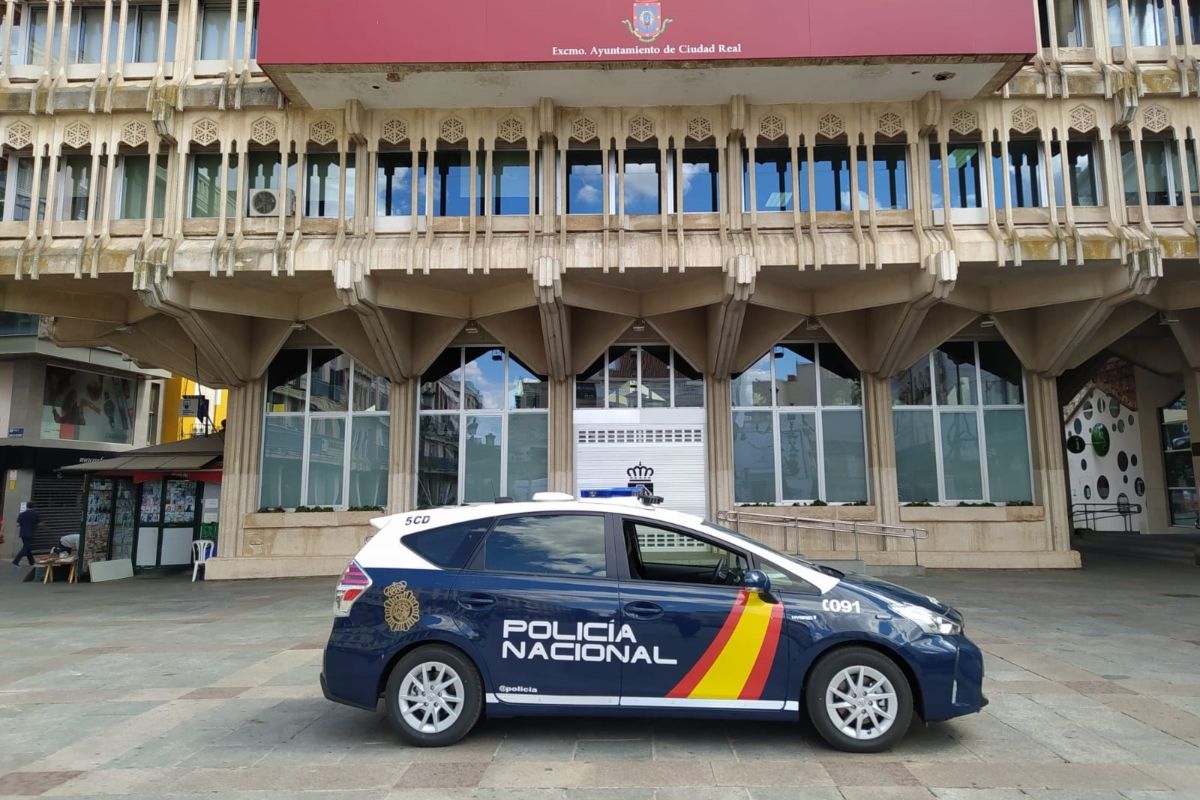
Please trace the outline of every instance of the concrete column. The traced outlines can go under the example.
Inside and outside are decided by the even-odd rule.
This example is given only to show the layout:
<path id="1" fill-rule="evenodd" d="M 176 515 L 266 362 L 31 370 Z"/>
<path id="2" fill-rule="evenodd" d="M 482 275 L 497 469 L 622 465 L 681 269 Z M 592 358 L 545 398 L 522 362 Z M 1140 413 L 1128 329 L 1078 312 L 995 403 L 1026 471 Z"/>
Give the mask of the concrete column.
<path id="1" fill-rule="evenodd" d="M 1044 509 L 1047 538 L 1046 545 L 1047 550 L 1065 552 L 1071 549 L 1071 525 L 1067 492 L 1067 476 L 1063 453 L 1062 413 L 1058 395 L 1056 379 L 1027 371 L 1026 376 L 1029 435 L 1033 469 L 1033 482 L 1035 499 Z"/>
<path id="2" fill-rule="evenodd" d="M 868 477 L 871 499 L 877 510 L 878 520 L 881 524 L 900 525 L 900 520 L 895 448 L 895 438 L 890 379 L 871 374 L 863 374 L 863 392 L 864 412 L 866 416 L 866 436 L 868 467 Z"/>
<path id="3" fill-rule="evenodd" d="M 1146 487 L 1145 496 L 1131 495 L 1131 502 L 1142 504 L 1146 523 L 1146 532 L 1161 533 L 1170 529 L 1171 521 L 1163 457 L 1164 449 L 1158 411 L 1162 407 L 1173 402 L 1181 388 L 1178 380 L 1162 376 L 1136 366 L 1134 372 L 1138 406 L 1137 419 L 1141 449 L 1140 464 Z"/>
<path id="4" fill-rule="evenodd" d="M 227 558 L 243 556 L 243 524 L 245 515 L 256 511 L 259 506 L 259 490 L 263 428 L 265 379 L 260 378 L 241 387 L 229 390 L 228 416 L 224 436 L 224 462 L 219 523 L 218 557 Z"/>
<path id="5" fill-rule="evenodd" d="M 418 381 L 414 379 L 392 382 L 390 400 L 388 513 L 396 513 L 416 508 L 415 488 L 416 484 L 415 469 L 419 439 L 417 425 Z"/>
<path id="6" fill-rule="evenodd" d="M 714 520 L 718 512 L 733 509 L 735 500 L 731 398 L 731 378 L 706 375 L 705 380 L 707 443 L 707 489 L 709 514 Z"/>
<path id="7" fill-rule="evenodd" d="M 575 489 L 574 438 L 573 411 L 574 405 L 574 379 L 556 380 L 552 378 L 549 382 L 548 487 L 551 491 L 573 493 Z"/>

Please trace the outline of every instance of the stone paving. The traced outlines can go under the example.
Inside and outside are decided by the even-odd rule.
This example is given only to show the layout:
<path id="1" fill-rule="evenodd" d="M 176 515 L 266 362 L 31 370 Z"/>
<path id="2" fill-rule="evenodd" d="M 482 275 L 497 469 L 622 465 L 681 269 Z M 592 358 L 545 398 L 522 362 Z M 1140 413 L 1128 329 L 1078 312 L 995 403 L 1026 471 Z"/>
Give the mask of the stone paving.
<path id="1" fill-rule="evenodd" d="M 392 736 L 381 717 L 326 702 L 317 685 L 320 654 L 330 621 L 331 580 L 193 584 L 176 576 L 77 586 L 19 583 L 19 570 L 0 566 L 0 798 L 33 796 L 112 798 L 345 798 L 411 800 L 717 800 L 904 800 L 935 797 L 955 800 L 1200 798 L 1200 569 L 1178 560 L 1130 559 L 1112 546 L 1085 553 L 1086 570 L 1073 572 L 941 572 L 903 582 L 953 603 L 967 613 L 968 629 L 987 654 L 989 707 L 981 715 L 915 729 L 893 753 L 859 758 L 829 751 L 806 724 L 695 723 L 664 721 L 530 720 L 486 722 L 458 747 L 434 750 L 407 749 Z"/>

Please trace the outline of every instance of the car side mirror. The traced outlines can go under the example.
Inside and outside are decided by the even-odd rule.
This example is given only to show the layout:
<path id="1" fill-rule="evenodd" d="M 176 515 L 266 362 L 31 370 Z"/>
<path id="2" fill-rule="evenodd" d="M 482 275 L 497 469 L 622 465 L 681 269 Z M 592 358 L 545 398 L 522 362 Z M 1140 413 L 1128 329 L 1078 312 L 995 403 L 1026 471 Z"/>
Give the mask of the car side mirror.
<path id="1" fill-rule="evenodd" d="M 753 569 L 745 572 L 743 579 L 743 586 L 746 590 L 763 594 L 768 594 L 771 589 L 771 582 L 769 577 L 763 570 Z"/>

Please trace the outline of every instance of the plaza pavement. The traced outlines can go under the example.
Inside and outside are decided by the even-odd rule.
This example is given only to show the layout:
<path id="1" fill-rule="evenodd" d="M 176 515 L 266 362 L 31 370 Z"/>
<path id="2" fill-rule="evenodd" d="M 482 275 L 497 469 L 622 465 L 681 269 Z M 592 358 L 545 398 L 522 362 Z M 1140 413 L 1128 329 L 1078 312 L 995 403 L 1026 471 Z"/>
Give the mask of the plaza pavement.
<path id="1" fill-rule="evenodd" d="M 320 652 L 330 623 L 331 579 L 193 584 L 177 576 L 78 586 L 19 583 L 19 570 L 0 565 L 0 798 L 37 796 L 112 798 L 334 798 L 414 800 L 840 800 L 902 800 L 937 797 L 955 800 L 1200 798 L 1200 569 L 1181 558 L 1123 555 L 1119 539 L 1099 537 L 1083 544 L 1086 569 L 1073 572 L 941 572 L 902 581 L 952 603 L 966 612 L 968 631 L 987 653 L 989 707 L 980 715 L 915 729 L 893 753 L 864 757 L 841 755 L 823 746 L 807 725 L 649 721 L 529 720 L 486 722 L 459 746 L 433 750 L 407 749 L 391 735 L 382 717 L 325 702 L 317 686 Z"/>

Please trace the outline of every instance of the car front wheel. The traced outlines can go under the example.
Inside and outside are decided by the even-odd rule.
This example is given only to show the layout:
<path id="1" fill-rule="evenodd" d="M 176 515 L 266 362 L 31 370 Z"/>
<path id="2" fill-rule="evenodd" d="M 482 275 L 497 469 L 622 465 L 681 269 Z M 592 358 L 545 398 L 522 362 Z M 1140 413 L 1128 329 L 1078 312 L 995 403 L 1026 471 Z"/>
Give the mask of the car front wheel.
<path id="1" fill-rule="evenodd" d="M 869 753 L 887 750 L 903 737 L 911 722 L 913 711 L 913 695 L 905 674 L 890 658 L 872 649 L 861 647 L 849 647 L 827 654 L 814 667 L 806 688 L 805 701 L 811 721 L 823 739 L 836 749 L 857 753 Z"/>
<path id="2" fill-rule="evenodd" d="M 483 696 L 482 681 L 474 664 L 457 650 L 442 645 L 427 645 L 410 652 L 398 661 L 390 674 L 386 690 L 386 705 L 390 722 L 401 738 L 411 745 L 426 747 L 438 747 L 453 744 L 460 740 L 474 727 L 481 713 Z"/>

